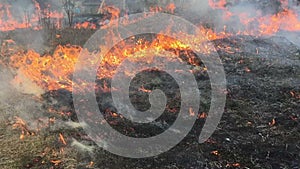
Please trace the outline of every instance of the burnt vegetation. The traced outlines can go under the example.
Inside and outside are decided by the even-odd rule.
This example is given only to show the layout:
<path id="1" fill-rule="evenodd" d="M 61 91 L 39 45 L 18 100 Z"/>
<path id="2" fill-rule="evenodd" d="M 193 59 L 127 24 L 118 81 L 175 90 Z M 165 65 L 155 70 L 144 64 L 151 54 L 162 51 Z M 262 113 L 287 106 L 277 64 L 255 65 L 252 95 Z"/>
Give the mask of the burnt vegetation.
<path id="1" fill-rule="evenodd" d="M 205 66 L 195 53 L 190 50 L 166 49 L 177 54 L 180 60 L 188 63 L 195 78 L 201 95 L 200 108 L 194 115 L 198 117 L 193 128 L 184 140 L 169 151 L 154 157 L 142 159 L 131 159 L 114 155 L 97 146 L 86 134 L 79 124 L 73 105 L 72 91 L 63 88 L 55 90 L 45 90 L 40 98 L 30 95 L 22 94 L 14 95 L 10 101 L 0 99 L 0 111 L 4 118 L 0 118 L 0 168 L 51 168 L 55 169 L 66 168 L 145 168 L 153 169 L 168 168 L 288 168 L 298 169 L 300 165 L 300 75 L 300 46 L 284 36 L 267 36 L 237 35 L 216 38 L 211 41 L 219 55 L 224 67 L 227 83 L 227 94 L 225 110 L 221 120 L 215 132 L 205 143 L 199 144 L 198 138 L 210 108 L 211 92 L 210 79 Z M 167 95 L 167 105 L 163 114 L 156 120 L 148 124 L 133 123 L 128 119 L 122 117 L 121 112 L 115 108 L 110 91 L 111 77 L 99 78 L 95 81 L 95 92 L 99 109 L 105 118 L 108 124 L 121 133 L 128 136 L 140 138 L 154 136 L 166 130 L 174 123 L 180 109 L 181 102 L 180 90 L 174 79 L 166 72 L 154 69 L 142 71 L 133 78 L 129 90 L 129 97 L 131 102 L 137 110 L 144 111 L 150 108 L 149 97 L 149 91 L 160 89 Z M 88 39 L 97 30 L 93 29 L 74 29 L 72 26 L 74 19 L 71 9 L 68 14 L 69 28 L 59 29 L 49 26 L 48 30 L 17 30 L 0 33 L 1 46 L 0 55 L 0 70 L 10 66 L 11 56 L 20 51 L 27 53 L 33 47 L 28 45 L 28 39 L 37 34 L 41 34 L 44 40 L 38 47 L 41 58 L 54 53 L 58 45 L 82 47 Z M 16 111 L 19 106 L 27 97 L 41 104 L 41 110 L 33 111 L 31 115 L 35 115 L 42 111 L 43 117 L 38 116 L 39 124 L 49 124 L 35 130 L 29 127 L 33 120 L 17 126 L 13 115 L 18 115 Z M 185 16 L 196 24 L 199 20 L 193 11 L 182 11 L 178 9 L 174 15 Z M 267 6 L 267 1 L 259 1 L 264 5 L 258 5 L 263 9 L 267 8 L 274 13 L 282 11 L 280 1 L 276 1 L 271 8 Z M 203 26 L 210 28 L 217 26 L 209 20 L 212 16 L 208 16 L 204 21 Z M 155 36 L 148 34 L 138 36 L 150 42 L 154 40 Z M 233 6 L 239 1 L 230 1 L 224 6 Z M 16 75 L 15 69 L 11 68 L 12 72 Z M 72 80 L 72 74 L 67 78 Z M 299 36 L 299 31 L 294 34 Z M 7 96 L 1 92 L 1 96 Z"/>

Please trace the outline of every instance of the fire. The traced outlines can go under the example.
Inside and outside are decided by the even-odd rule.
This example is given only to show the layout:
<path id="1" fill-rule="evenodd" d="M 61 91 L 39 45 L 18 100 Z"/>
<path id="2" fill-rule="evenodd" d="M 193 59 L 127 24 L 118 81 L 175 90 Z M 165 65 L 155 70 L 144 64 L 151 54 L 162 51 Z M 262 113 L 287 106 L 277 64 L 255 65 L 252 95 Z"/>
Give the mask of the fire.
<path id="1" fill-rule="evenodd" d="M 191 108 L 189 108 L 189 112 L 190 116 L 195 116 L 195 113 L 193 109 Z"/>
<path id="2" fill-rule="evenodd" d="M 272 16 L 268 17 L 263 17 L 259 19 L 260 25 L 260 30 L 261 34 L 270 35 L 277 33 L 280 29 L 288 31 L 300 31 L 300 20 L 298 19 L 298 15 L 293 11 L 286 9 L 281 12 Z"/>
<path id="3" fill-rule="evenodd" d="M 220 155 L 219 151 L 215 150 L 211 152 L 212 155 L 219 156 Z"/>
<path id="4" fill-rule="evenodd" d="M 158 13 L 159 12 L 166 12 L 174 14 L 176 7 L 177 6 L 173 3 L 169 3 L 169 4 L 165 6 L 167 7 L 157 6 L 153 6 L 149 8 L 150 12 Z"/>
<path id="5" fill-rule="evenodd" d="M 244 26 L 245 30 L 240 30 L 239 34 L 252 35 L 256 36 L 269 35 L 277 34 L 276 33 L 281 30 L 290 31 L 300 31 L 300 24 L 299 17 L 296 11 L 288 8 L 288 1 L 284 0 L 280 0 L 283 10 L 276 14 L 272 15 L 265 15 L 264 17 L 258 9 L 256 16 L 254 17 L 247 13 L 236 13 L 231 11 L 227 8 L 228 0 L 208 0 L 208 3 L 211 8 L 215 10 L 219 10 L 223 11 L 223 20 L 229 20 L 233 18 L 239 18 L 239 22 Z M 19 29 L 31 28 L 35 30 L 43 29 L 42 21 L 48 20 L 52 22 L 53 26 L 59 29 L 63 27 L 62 22 L 65 16 L 62 11 L 58 11 L 52 10 L 49 4 L 45 9 L 41 9 L 39 3 L 34 0 L 31 1 L 34 6 L 34 12 L 29 13 L 25 11 L 23 15 L 17 17 L 13 15 L 13 9 L 11 3 L 6 3 L 0 4 L 0 9 L 2 9 L 0 13 L 0 31 L 9 31 Z M 106 13 L 111 15 L 110 21 L 118 20 L 120 13 L 120 9 L 112 6 L 106 6 L 101 9 L 101 13 Z M 170 3 L 166 7 L 156 6 L 150 7 L 150 12 L 166 12 L 174 14 L 176 7 L 174 3 Z M 79 23 L 74 25 L 74 28 L 85 29 L 89 28 L 92 29 L 96 29 L 97 25 L 87 22 Z M 225 32 L 215 32 L 219 35 L 223 35 Z M 257 23 L 257 28 L 253 28 L 253 24 L 256 25 Z M 232 35 L 229 33 L 225 33 L 229 36 Z M 109 25 L 114 23 L 113 22 L 109 22 Z M 108 26 L 102 26 L 105 28 Z"/>
<path id="6" fill-rule="evenodd" d="M 170 13 L 174 13 L 176 8 L 176 5 L 173 3 L 171 3 L 166 7 L 167 11 L 170 11 Z"/>
<path id="7" fill-rule="evenodd" d="M 271 122 L 269 122 L 269 124 L 270 126 L 274 126 L 276 124 L 276 120 L 273 118 Z"/>
<path id="8" fill-rule="evenodd" d="M 14 18 L 11 12 L 11 10 L 12 6 L 8 4 L 0 4 L 0 10 L 1 8 L 0 15 L 0 31 L 8 31 L 17 29 L 21 29 L 31 27 L 35 27 L 32 23 L 26 22 L 26 20 L 28 21 L 29 19 L 34 22 L 35 21 L 37 21 L 37 18 L 25 18 L 28 16 L 23 16 L 22 20 L 20 21 L 16 18 Z"/>
<path id="9" fill-rule="evenodd" d="M 65 141 L 64 137 L 60 132 L 59 136 L 59 140 L 65 145 L 67 145 L 66 141 Z"/>
<path id="10" fill-rule="evenodd" d="M 23 140 L 25 137 L 25 135 L 34 135 L 34 133 L 30 131 L 28 127 L 26 122 L 22 119 L 19 117 L 15 117 L 15 122 L 12 127 L 15 129 L 21 129 L 20 139 Z"/>
<path id="11" fill-rule="evenodd" d="M 202 113 L 198 115 L 199 120 L 200 119 L 204 119 L 207 118 L 208 114 L 207 116 L 207 113 L 203 112 Z"/>
<path id="12" fill-rule="evenodd" d="M 223 19 L 227 21 L 233 18 L 239 18 L 239 22 L 243 27 L 237 34 L 243 35 L 262 36 L 267 36 L 274 35 L 281 30 L 288 31 L 300 31 L 300 20 L 297 11 L 288 8 L 288 0 L 281 0 L 281 6 L 283 10 L 275 14 L 271 15 L 262 15 L 262 12 L 258 10 L 255 16 L 252 16 L 248 13 L 240 13 L 233 12 L 226 8 L 227 0 L 209 0 L 209 4 L 212 9 L 217 9 L 223 11 Z M 229 37 L 235 34 L 225 33 Z M 216 34 L 224 34 L 224 32 L 220 32 Z"/>
<path id="13" fill-rule="evenodd" d="M 144 37 L 133 36 L 118 44 L 105 55 L 101 53 L 101 49 L 106 49 L 105 45 L 99 47 L 99 53 L 92 53 L 82 47 L 73 45 L 57 46 L 52 54 L 40 54 L 33 50 L 25 51 L 21 50 L 10 56 L 10 66 L 16 69 L 44 89 L 50 91 L 52 90 L 65 89 L 72 92 L 72 85 L 77 85 L 84 89 L 88 85 L 83 81 L 72 81 L 72 75 L 74 72 L 74 67 L 78 60 L 78 56 L 82 51 L 87 61 L 85 67 L 97 64 L 95 57 L 103 57 L 97 76 L 98 79 L 107 78 L 112 78 L 116 72 L 116 68 L 126 59 L 135 62 L 142 62 L 146 63 L 151 62 L 155 56 L 163 57 L 168 61 L 178 60 L 183 61 L 179 56 L 183 53 L 188 57 L 187 62 L 193 66 L 197 66 L 197 63 L 190 53 L 191 47 L 178 40 L 170 37 L 164 36 L 162 31 L 161 34 L 153 35 L 151 40 Z M 199 24 L 199 36 L 190 35 L 183 32 L 177 35 L 183 37 L 193 43 L 198 44 L 208 40 L 214 40 L 237 35 L 249 35 L 260 36 L 273 35 L 282 30 L 287 31 L 300 31 L 300 23 L 298 14 L 293 10 L 286 8 L 277 14 L 257 17 L 253 17 L 247 14 L 237 14 L 226 9 L 227 0 L 209 0 L 209 4 L 212 9 L 224 10 L 224 20 L 229 20 L 237 16 L 245 29 L 235 33 L 227 32 L 227 28 L 225 24 L 223 31 L 218 32 L 210 28 L 203 27 Z M 43 17 L 48 18 L 57 18 L 58 20 L 64 17 L 62 13 L 55 11 L 43 11 L 35 0 L 35 12 L 31 15 L 18 19 L 13 16 L 11 4 L 0 4 L 0 22 L 0 31 L 9 31 L 19 29 L 31 28 L 36 30 L 43 29 L 39 23 L 41 18 L 39 14 L 43 13 Z M 19 128 L 23 131 L 19 139 L 24 139 L 26 135 L 33 135 L 34 133 L 29 130 L 25 121 L 20 118 L 16 118 L 13 128 Z M 113 7 L 106 7 L 105 10 L 112 15 L 109 25 L 119 26 L 113 21 L 118 21 L 120 14 L 120 10 Z M 175 4 L 169 4 L 165 9 L 161 7 L 155 7 L 151 8 L 152 12 L 166 12 L 174 13 L 176 8 Z M 97 29 L 97 25 L 89 22 L 82 22 L 84 23 L 74 25 L 74 28 L 81 29 Z M 195 110 L 189 109 L 188 113 L 192 116 L 196 116 L 201 119 L 207 118 L 207 113 L 203 112 L 199 115 L 195 114 Z M 110 37 L 116 32 L 111 32 L 105 38 L 105 43 L 111 43 L 115 40 Z M 67 145 L 67 141 L 61 132 L 58 139 L 63 145 Z M 108 92 L 112 90 L 105 82 L 101 91 Z M 300 98 L 299 92 L 291 91 L 290 95 L 298 99 Z M 138 90 L 149 94 L 152 91 L 142 86 Z M 122 21 L 125 26 L 134 22 L 125 19 Z M 270 127 L 276 125 L 276 119 L 274 118 L 269 123 Z M 220 152 L 216 150 L 210 153 L 215 156 L 220 156 Z M 51 160 L 53 164 L 58 165 L 63 161 L 57 160 Z M 62 28 L 61 22 L 55 22 L 55 27 Z M 210 52 L 209 48 L 200 50 L 205 54 Z M 234 49 L 227 48 L 228 53 L 235 53 Z M 176 108 L 169 108 L 169 112 L 177 112 Z M 234 163 L 229 166 L 239 167 L 240 163 Z M 257 24 L 257 30 L 251 28 L 253 23 Z M 111 112 L 113 117 L 120 117 L 117 113 Z M 253 70 L 247 67 L 244 70 L 249 73 Z M 49 122 L 54 123 L 56 119 L 52 118 Z M 16 43 L 12 40 L 8 40 L 7 43 Z M 56 34 L 57 39 L 61 37 L 61 34 Z M 132 72 L 123 72 L 128 76 Z M 74 145 L 81 146 L 77 141 Z M 298 117 L 291 117 L 292 121 Z M 94 166 L 93 161 L 89 166 Z M 247 125 L 253 125 L 249 121 Z M 102 29 L 107 29 L 103 25 Z M 138 20 L 145 18 L 136 18 Z M 204 38 L 200 35 L 204 35 Z"/>
<path id="14" fill-rule="evenodd" d="M 226 0 L 209 0 L 209 6 L 210 4 L 211 8 L 216 9 L 226 9 L 225 6 L 227 4 Z"/>
<path id="15" fill-rule="evenodd" d="M 67 46 L 57 46 L 52 55 L 48 54 L 42 55 L 32 50 L 16 52 L 10 59 L 10 65 L 20 71 L 34 82 L 46 90 L 66 89 L 72 92 L 72 86 L 75 82 L 72 82 L 72 76 L 77 59 L 80 52 L 86 53 L 87 62 L 88 66 L 96 64 L 95 57 L 99 57 L 102 53 L 91 53 L 79 46 L 65 45 Z M 190 47 L 187 45 L 175 39 L 164 36 L 162 32 L 150 40 L 134 36 L 122 42 L 115 47 L 107 54 L 103 56 L 102 63 L 99 67 L 97 78 L 111 78 L 115 73 L 115 69 L 126 59 L 138 62 L 151 62 L 154 55 L 164 56 L 170 61 L 175 58 L 179 59 L 180 52 L 184 52 L 189 57 L 188 62 L 192 65 L 196 65 L 195 61 L 189 53 Z M 252 17 L 247 14 L 237 14 L 230 11 L 226 8 L 226 0 L 214 1 L 216 0 L 210 0 L 209 5 L 214 9 L 223 10 L 227 19 L 237 16 L 240 20 L 246 29 L 235 34 L 226 32 L 227 27 L 225 26 L 223 32 L 216 32 L 212 29 L 203 27 L 200 23 L 199 30 L 199 36 L 189 35 L 183 32 L 175 35 L 182 37 L 195 44 L 199 44 L 204 41 L 224 38 L 236 35 L 252 35 L 259 36 L 276 34 L 279 30 L 294 31 L 300 31 L 300 22 L 298 18 L 297 13 L 289 9 L 285 9 L 277 14 L 259 17 Z M 113 7 L 102 8 L 112 15 L 112 20 L 109 24 L 117 27 L 116 22 L 119 20 L 120 10 Z M 0 16 L 7 15 L 9 22 L 15 22 L 10 13 L 10 9 L 9 5 L 2 5 L 6 10 L 1 12 Z M 151 9 L 157 12 L 166 11 L 173 12 L 176 8 L 175 4 L 170 4 L 164 9 L 160 7 Z M 76 28 L 85 29 L 89 28 L 96 29 L 96 25 L 85 21 L 84 23 L 75 25 Z M 1 24 L 0 29 L 4 30 L 24 27 L 12 24 Z M 114 43 L 112 37 L 116 36 L 116 32 L 110 32 L 105 38 L 105 43 Z M 121 23 L 125 26 L 145 18 L 136 18 L 133 22 L 125 19 Z M 252 30 L 250 25 L 254 23 L 258 23 L 258 30 Z M 59 14 L 50 13 L 49 17 L 63 17 Z M 83 88 L 88 85 L 84 82 L 76 82 Z M 211 49 L 201 49 L 201 53 L 209 53 Z M 105 49 L 107 45 L 103 44 L 99 49 Z M 245 72 L 251 72 L 250 68 L 245 68 Z M 36 10 L 41 10 L 37 3 Z M 230 49 L 229 47 L 228 52 L 235 53 Z M 140 89 L 143 91 L 148 92 L 146 89 Z M 128 76 L 131 72 L 125 72 Z M 168 52 L 174 53 L 171 56 Z M 148 15 L 143 17 L 152 17 Z M 149 56 L 149 50 L 152 56 Z M 177 25 L 169 25 L 171 27 Z M 106 27 L 102 27 L 104 30 Z M 164 30 L 167 32 L 170 30 Z M 204 38 L 200 35 L 204 35 Z"/>
<path id="16" fill-rule="evenodd" d="M 139 87 L 139 91 L 141 91 L 147 93 L 151 93 L 153 91 L 151 90 L 145 89 L 143 85 L 140 89 Z"/>
<path id="17" fill-rule="evenodd" d="M 240 164 L 238 163 L 235 163 L 231 164 L 226 164 L 226 167 L 240 167 Z"/>
<path id="18" fill-rule="evenodd" d="M 95 58 L 86 50 L 78 46 L 66 45 L 68 46 L 58 46 L 52 55 L 47 54 L 42 56 L 36 52 L 32 50 L 25 52 L 21 51 L 11 56 L 10 61 L 11 66 L 12 66 L 20 71 L 44 89 L 49 90 L 66 89 L 72 92 L 72 76 L 77 59 L 80 52 L 86 52 L 86 56 L 89 64 L 95 64 Z M 158 34 L 151 42 L 146 40 L 133 37 L 120 44 L 105 56 L 103 57 L 102 61 L 103 65 L 100 65 L 101 69 L 98 74 L 98 78 L 110 78 L 115 74 L 115 70 L 123 60 L 128 59 L 132 61 L 142 61 L 151 62 L 152 56 L 148 56 L 147 52 L 151 51 L 151 55 L 161 55 L 163 51 L 166 51 L 165 56 L 171 60 L 179 55 L 179 51 L 188 51 L 190 47 L 177 40 L 169 37 Z M 203 38 L 194 38 L 195 43 L 203 41 Z M 189 62 L 193 65 L 194 60 L 190 57 Z M 193 38 L 191 36 L 182 34 L 182 36 L 186 36 L 186 38 Z M 173 51 L 174 55 L 169 55 L 168 52 Z M 86 84 L 80 82 L 80 86 L 85 86 Z M 100 48 L 105 48 L 105 46 L 101 46 Z M 202 51 L 206 53 L 210 51 Z M 112 41 L 110 39 L 106 42 Z"/>
<path id="19" fill-rule="evenodd" d="M 103 11 L 102 12 L 104 11 L 110 14 L 111 16 L 110 20 L 111 20 L 108 25 L 102 26 L 105 28 L 109 27 L 109 26 L 117 24 L 116 20 L 117 21 L 119 19 L 120 15 L 120 9 L 117 8 L 112 6 L 107 6 L 103 9 L 102 9 Z"/>
<path id="20" fill-rule="evenodd" d="M 24 11 L 20 11 L 16 14 L 15 15 L 16 9 L 13 9 L 13 6 L 8 2 L 4 3 L 0 3 L 0 31 L 10 31 L 18 29 L 25 29 L 30 28 L 36 30 L 42 29 L 43 27 L 43 22 L 45 22 L 45 20 L 51 21 L 51 25 L 52 24 L 57 28 L 61 28 L 62 26 L 62 20 L 64 17 L 63 13 L 61 12 L 50 10 L 51 5 L 48 5 L 46 9 L 41 9 L 41 8 L 38 2 L 34 0 L 32 0 L 32 3 L 34 7 L 35 8 L 29 11 L 25 7 Z"/>
<path id="21" fill-rule="evenodd" d="M 97 25 L 93 23 L 87 22 L 88 21 L 81 23 L 79 23 L 75 24 L 74 28 L 79 29 L 96 29 L 97 27 Z"/>
<path id="22" fill-rule="evenodd" d="M 28 77 L 40 86 L 44 87 L 44 89 L 51 90 L 64 89 L 71 90 L 72 82 L 71 75 L 73 71 L 78 56 L 82 48 L 77 46 L 58 46 L 52 55 L 46 55 L 42 56 L 31 49 L 27 52 L 19 52 L 11 56 L 11 65 L 16 68 L 17 68 L 21 71 Z"/>
<path id="23" fill-rule="evenodd" d="M 88 164 L 90 165 L 85 166 L 88 168 L 92 168 L 93 167 L 95 163 L 92 161 Z"/>
<path id="24" fill-rule="evenodd" d="M 250 71 L 252 70 L 247 67 L 245 67 L 245 70 L 247 73 L 252 72 Z"/>
<path id="25" fill-rule="evenodd" d="M 63 162 L 60 160 L 51 160 L 51 164 L 52 163 L 56 166 L 57 166 L 61 163 Z"/>

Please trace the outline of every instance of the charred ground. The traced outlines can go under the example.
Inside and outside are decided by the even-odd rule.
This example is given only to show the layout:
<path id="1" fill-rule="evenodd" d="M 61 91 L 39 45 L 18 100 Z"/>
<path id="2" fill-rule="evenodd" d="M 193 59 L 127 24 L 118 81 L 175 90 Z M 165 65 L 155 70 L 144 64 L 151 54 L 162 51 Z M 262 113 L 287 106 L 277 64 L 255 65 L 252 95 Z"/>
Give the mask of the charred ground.
<path id="1" fill-rule="evenodd" d="M 179 144 L 169 151 L 158 156 L 145 159 L 129 159 L 114 155 L 96 146 L 94 142 L 88 138 L 82 128 L 66 127 L 65 123 L 78 121 L 73 107 L 71 91 L 62 89 L 46 92 L 37 101 L 43 105 L 41 110 L 50 122 L 54 117 L 57 121 L 37 133 L 26 136 L 24 140 L 19 139 L 21 131 L 13 130 L 12 118 L 1 119 L 0 138 L 0 142 L 2 149 L 0 155 L 0 168 L 155 168 L 300 168 L 300 126 L 299 122 L 300 98 L 300 48 L 284 37 L 276 36 L 261 38 L 250 36 L 232 36 L 232 37 L 215 40 L 213 42 L 219 54 L 225 69 L 227 82 L 227 97 L 225 111 L 217 129 L 209 140 L 202 144 L 198 144 L 198 137 L 205 122 L 205 118 L 210 106 L 210 83 L 208 75 L 201 61 L 191 67 L 201 93 L 201 107 L 198 113 L 198 119 L 189 135 Z M 173 79 L 164 72 L 154 70 L 141 73 L 135 77 L 130 88 L 131 100 L 137 109 L 144 110 L 149 109 L 148 92 L 139 90 L 142 85 L 145 90 L 160 88 L 168 94 L 168 108 L 159 119 L 148 125 L 134 124 L 120 116 L 114 107 L 110 93 L 104 88 L 109 87 L 111 79 L 97 79 L 97 99 L 99 106 L 109 124 L 122 133 L 134 137 L 148 137 L 162 132 L 172 124 L 180 107 L 180 100 L 178 88 Z M 46 39 L 39 50 L 41 54 L 52 53 L 57 45 L 65 45 L 69 44 L 82 46 L 95 31 L 86 29 L 82 30 L 66 29 L 62 30 L 47 30 L 39 31 L 25 30 L 2 33 L 0 40 L 12 39 L 18 44 L 10 44 L 2 41 L 1 56 L 2 64 L 6 65 L 10 59 L 11 47 L 27 50 L 28 39 L 38 33 L 43 35 Z M 13 114 L 17 104 L 6 107 L 1 107 L 0 112 L 6 114 Z M 33 95 L 17 95 L 17 103 Z M 183 53 L 180 58 L 186 61 L 190 57 Z M 61 134 L 65 137 L 66 145 L 59 139 Z M 71 144 L 75 139 L 83 145 Z"/>

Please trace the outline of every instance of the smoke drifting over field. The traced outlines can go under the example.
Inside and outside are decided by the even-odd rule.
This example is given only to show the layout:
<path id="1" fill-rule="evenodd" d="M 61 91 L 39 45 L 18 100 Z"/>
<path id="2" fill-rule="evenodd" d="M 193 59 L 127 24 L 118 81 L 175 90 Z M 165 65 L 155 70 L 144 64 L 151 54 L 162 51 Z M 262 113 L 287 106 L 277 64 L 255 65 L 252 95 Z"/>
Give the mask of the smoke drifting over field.
<path id="1" fill-rule="evenodd" d="M 39 128 L 38 124 L 38 120 L 46 120 L 43 115 L 44 114 L 42 110 L 41 105 L 36 99 L 38 99 L 29 95 L 36 95 L 38 96 L 44 92 L 41 89 L 31 81 L 23 75 L 19 74 L 14 77 L 13 73 L 9 69 L 5 68 L 0 65 L 0 75 L 1 73 L 0 80 L 0 120 L 1 122 L 6 121 L 14 121 L 14 117 L 19 117 L 26 121 L 29 128 L 34 131 Z"/>

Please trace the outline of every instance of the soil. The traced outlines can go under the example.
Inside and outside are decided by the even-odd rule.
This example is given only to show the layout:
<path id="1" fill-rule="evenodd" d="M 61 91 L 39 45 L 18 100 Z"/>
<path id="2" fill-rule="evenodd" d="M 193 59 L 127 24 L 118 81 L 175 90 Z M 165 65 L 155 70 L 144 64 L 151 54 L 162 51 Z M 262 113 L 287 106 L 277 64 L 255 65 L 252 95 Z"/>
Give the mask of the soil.
<path id="1" fill-rule="evenodd" d="M 81 128 L 56 127 L 54 124 L 48 128 L 33 135 L 20 139 L 20 131 L 12 129 L 12 124 L 6 119 L 6 123 L 0 123 L 0 143 L 1 147 L 0 164 L 1 168 L 121 168 L 158 168 L 287 168 L 297 169 L 300 165 L 300 72 L 300 49 L 283 37 L 275 37 L 259 38 L 248 36 L 237 36 L 213 41 L 222 61 L 226 73 L 227 85 L 227 95 L 225 111 L 216 131 L 205 143 L 199 144 L 198 138 L 205 120 L 202 114 L 208 112 L 210 105 L 210 81 L 202 63 L 192 67 L 194 75 L 198 83 L 198 87 L 202 95 L 198 118 L 193 128 L 184 140 L 169 151 L 154 157 L 141 159 L 133 159 L 121 157 L 110 153 L 99 147 L 90 139 Z M 138 90 L 142 84 L 147 90 L 160 89 L 166 92 L 168 97 L 167 105 L 173 109 L 167 109 L 162 116 L 153 123 L 146 125 L 135 124 L 123 118 L 114 107 L 110 93 L 100 89 L 105 83 L 110 85 L 110 79 L 98 79 L 97 84 L 99 88 L 97 95 L 98 104 L 109 124 L 122 133 L 134 137 L 148 137 L 161 133 L 173 123 L 177 116 L 176 112 L 180 107 L 180 100 L 178 86 L 170 76 L 164 72 L 153 70 L 140 73 L 132 82 L 130 90 L 130 99 L 137 109 L 144 110 L 149 109 L 148 93 Z M 60 122 L 77 122 L 77 118 L 73 108 L 71 92 L 66 90 L 58 90 L 54 91 L 47 91 L 42 97 L 43 108 L 45 113 L 49 113 L 49 119 L 54 117 Z M 78 146 L 71 146 L 73 138 L 88 147 L 93 147 L 92 150 Z M 64 145 L 59 139 L 60 134 L 64 135 L 68 144 Z M 55 115 L 48 112 L 49 108 L 54 111 L 66 113 Z M 62 37 L 71 35 L 71 30 L 61 33 Z M 58 43 L 66 43 L 67 39 L 62 42 L 53 41 L 54 46 Z M 0 113 L 7 113 L 8 110 L 3 108 Z M 91 34 L 90 29 L 85 34 Z M 79 44 L 85 40 L 78 40 Z M 55 163 L 55 159 L 61 162 Z"/>
<path id="2" fill-rule="evenodd" d="M 39 134 L 47 138 L 63 133 L 70 141 L 72 137 L 87 145 L 91 145 L 96 147 L 93 152 L 76 151 L 76 155 L 68 154 L 61 158 L 62 163 L 56 166 L 52 164 L 53 168 L 63 168 L 67 166 L 67 159 L 72 157 L 76 164 L 76 168 L 86 168 L 93 160 L 93 168 L 298 168 L 300 163 L 299 153 L 300 148 L 299 115 L 300 106 L 299 101 L 300 85 L 300 50 L 294 45 L 281 37 L 255 38 L 248 36 L 241 36 L 225 39 L 215 40 L 214 43 L 222 60 L 226 74 L 228 92 L 227 97 L 225 111 L 217 129 L 208 141 L 202 144 L 198 144 L 198 138 L 205 120 L 204 118 L 199 118 L 191 131 L 185 139 L 171 150 L 155 157 L 143 159 L 133 159 L 116 156 L 98 147 L 87 137 L 82 129 L 51 129 Z M 99 107 L 103 112 L 109 124 L 122 133 L 135 137 L 148 137 L 161 133 L 173 123 L 177 114 L 168 109 L 156 122 L 149 125 L 143 125 L 133 124 L 121 117 L 113 106 L 111 95 L 105 91 L 97 92 Z M 130 90 L 132 103 L 140 110 L 149 109 L 148 94 L 137 89 L 142 85 L 148 90 L 159 88 L 166 92 L 169 99 L 167 104 L 174 109 L 180 108 L 180 97 L 175 97 L 178 92 L 178 87 L 172 78 L 164 72 L 153 70 L 140 73 L 132 82 Z M 65 90 L 50 91 L 43 95 L 45 101 L 44 105 L 46 110 L 51 107 L 56 109 L 74 112 L 72 104 L 72 96 L 70 92 Z M 208 112 L 210 95 L 209 77 L 203 70 L 203 65 L 199 64 L 200 68 L 194 72 L 200 90 L 202 94 L 200 113 Z M 22 150 L 23 154 L 14 155 L 22 159 L 22 163 L 27 162 L 28 168 L 48 168 L 50 164 L 36 165 L 29 165 L 35 158 L 34 153 L 40 154 L 44 148 L 35 145 L 36 151 L 29 156 L 27 150 Z M 76 114 L 58 117 L 66 120 L 77 121 Z M 99 79 L 97 83 L 100 89 L 105 83 L 109 84 L 111 79 Z M 26 139 L 28 143 L 36 144 L 42 142 L 38 136 L 31 139 Z M 57 139 L 53 139 L 44 146 L 48 147 L 52 144 L 57 144 Z M 70 147 L 64 151 L 72 152 L 77 147 Z M 16 145 L 25 143 L 21 141 L 16 141 Z M 56 103 L 49 102 L 55 98 Z M 28 158 L 24 162 L 24 155 Z M 4 133 L 2 135 L 6 137 L 9 136 Z M 1 141 L 2 146 L 6 141 Z M 60 147 L 64 145 L 56 145 Z"/>

